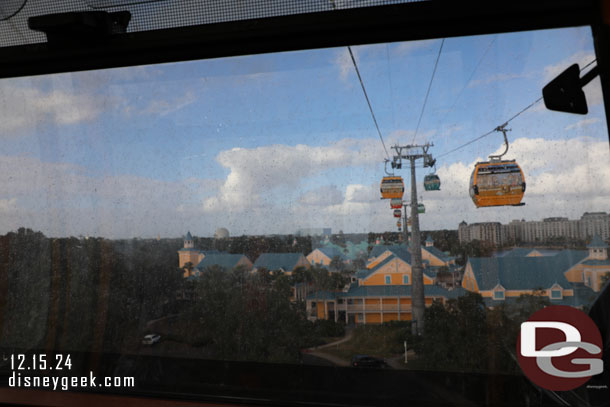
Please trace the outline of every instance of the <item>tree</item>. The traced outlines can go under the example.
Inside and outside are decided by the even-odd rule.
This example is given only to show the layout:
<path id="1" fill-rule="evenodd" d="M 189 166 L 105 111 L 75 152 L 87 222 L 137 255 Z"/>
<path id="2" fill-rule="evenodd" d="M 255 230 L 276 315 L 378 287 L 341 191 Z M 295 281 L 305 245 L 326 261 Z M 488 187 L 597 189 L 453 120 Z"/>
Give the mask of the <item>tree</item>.
<path id="1" fill-rule="evenodd" d="M 331 270 L 338 271 L 342 271 L 345 269 L 345 265 L 343 261 L 340 256 L 337 255 L 332 258 L 330 262 L 329 267 Z"/>
<path id="2" fill-rule="evenodd" d="M 192 275 L 192 272 L 194 267 L 193 263 L 189 261 L 184 264 L 182 268 L 186 273 L 186 275 L 187 277 Z"/>
<path id="3" fill-rule="evenodd" d="M 600 285 L 602 287 L 604 287 L 609 280 L 610 282 L 610 272 L 607 272 L 601 276 L 601 280 Z"/>

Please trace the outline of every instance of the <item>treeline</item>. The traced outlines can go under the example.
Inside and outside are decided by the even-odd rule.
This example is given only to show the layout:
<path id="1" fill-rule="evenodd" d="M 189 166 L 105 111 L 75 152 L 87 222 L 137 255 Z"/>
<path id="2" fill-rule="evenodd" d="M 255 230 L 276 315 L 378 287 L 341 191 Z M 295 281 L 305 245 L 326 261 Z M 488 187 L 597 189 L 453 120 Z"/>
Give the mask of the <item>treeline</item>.
<path id="1" fill-rule="evenodd" d="M 189 322 L 181 326 L 189 332 L 174 332 L 174 338 L 204 349 L 210 357 L 228 360 L 243 360 L 267 362 L 289 362 L 298 363 L 301 359 L 300 349 L 320 344 L 323 336 L 343 335 L 342 325 L 327 321 L 313 323 L 307 320 L 303 302 L 290 302 L 294 278 L 284 275 L 265 272 L 251 273 L 239 269 L 227 271 L 213 266 L 193 282 L 195 298 L 180 318 Z M 322 273 L 314 273 L 318 278 L 323 279 Z M 325 281 L 319 284 L 330 284 Z"/>
<path id="2" fill-rule="evenodd" d="M 516 361 L 516 345 L 520 324 L 525 321 L 536 311 L 550 305 L 548 298 L 535 295 L 521 295 L 515 302 L 496 306 L 492 309 L 486 307 L 480 294 L 469 293 L 456 299 L 451 299 L 445 305 L 437 301 L 425 310 L 425 331 L 422 337 L 413 339 L 418 359 L 422 366 L 431 369 L 438 369 L 439 365 L 445 370 L 471 371 L 520 374 L 520 369 Z"/>
<path id="3" fill-rule="evenodd" d="M 132 341 L 140 328 L 148 319 L 161 314 L 163 305 L 172 300 L 181 279 L 181 272 L 177 266 L 177 242 L 134 241 L 115 241 L 99 238 L 49 238 L 38 232 L 23 228 L 0 237 L 0 346 L 29 349 L 101 351 L 120 351 L 125 341 Z"/>
<path id="4" fill-rule="evenodd" d="M 253 274 L 240 270 L 209 269 L 195 281 L 184 280 L 178 265 L 177 251 L 182 247 L 182 239 L 142 240 L 111 240 L 100 238 L 48 238 L 41 233 L 23 228 L 0 237 L 0 347 L 27 349 L 128 353 L 139 349 L 143 334 L 149 331 L 149 322 L 177 314 L 185 323 L 182 330 L 163 346 L 186 344 L 192 347 L 194 355 L 205 357 L 244 360 L 299 362 L 301 347 L 319 344 L 321 338 L 343 328 L 333 323 L 312 323 L 306 319 L 304 305 L 290 302 L 292 286 L 298 282 L 312 284 L 321 289 L 338 288 L 347 281 L 344 275 L 333 277 L 325 269 L 301 270 L 292 277 L 266 273 Z M 191 300 L 177 300 L 177 294 L 185 289 L 187 283 L 195 294 Z M 287 249 L 288 239 L 280 239 Z M 289 243 L 293 248 L 294 238 Z"/>

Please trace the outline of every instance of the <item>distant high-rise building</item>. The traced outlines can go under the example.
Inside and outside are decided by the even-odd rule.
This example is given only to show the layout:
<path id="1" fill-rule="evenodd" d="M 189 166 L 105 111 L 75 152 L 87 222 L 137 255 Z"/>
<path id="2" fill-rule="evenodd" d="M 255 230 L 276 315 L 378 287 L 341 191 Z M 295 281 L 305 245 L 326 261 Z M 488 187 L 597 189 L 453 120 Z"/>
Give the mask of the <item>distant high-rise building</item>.
<path id="1" fill-rule="evenodd" d="M 464 221 L 460 223 L 458 230 L 458 236 L 461 243 L 468 242 L 474 240 L 486 241 L 496 245 L 502 245 L 506 240 L 506 231 L 501 223 L 497 222 L 492 222 L 476 223 L 469 225 Z"/>
<path id="2" fill-rule="evenodd" d="M 585 212 L 579 220 L 571 220 L 565 217 L 551 217 L 538 221 L 514 220 L 505 226 L 496 222 L 476 223 L 468 225 L 464 220 L 458 225 L 458 235 L 460 243 L 464 243 L 474 240 L 485 240 L 497 245 L 500 244 L 520 241 L 530 243 L 551 241 L 555 239 L 578 239 L 587 240 L 596 235 L 605 240 L 610 239 L 610 215 L 604 212 Z"/>
<path id="3" fill-rule="evenodd" d="M 295 234 L 298 236 L 328 236 L 332 235 L 332 229 L 330 228 L 304 228 L 297 230 Z"/>

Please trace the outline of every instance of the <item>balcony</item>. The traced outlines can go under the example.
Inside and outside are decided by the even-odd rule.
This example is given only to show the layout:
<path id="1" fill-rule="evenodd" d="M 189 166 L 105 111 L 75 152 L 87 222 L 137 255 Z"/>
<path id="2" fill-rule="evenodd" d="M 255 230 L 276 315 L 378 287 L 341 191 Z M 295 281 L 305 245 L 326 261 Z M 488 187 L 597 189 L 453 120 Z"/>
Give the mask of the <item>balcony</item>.
<path id="1" fill-rule="evenodd" d="M 396 304 L 384 304 L 383 306 L 380 304 L 369 304 L 365 306 L 361 304 L 350 304 L 346 306 L 345 304 L 339 304 L 337 310 L 346 310 L 349 312 L 399 312 L 411 312 L 412 308 L 411 304 L 401 304 L 400 307 Z"/>

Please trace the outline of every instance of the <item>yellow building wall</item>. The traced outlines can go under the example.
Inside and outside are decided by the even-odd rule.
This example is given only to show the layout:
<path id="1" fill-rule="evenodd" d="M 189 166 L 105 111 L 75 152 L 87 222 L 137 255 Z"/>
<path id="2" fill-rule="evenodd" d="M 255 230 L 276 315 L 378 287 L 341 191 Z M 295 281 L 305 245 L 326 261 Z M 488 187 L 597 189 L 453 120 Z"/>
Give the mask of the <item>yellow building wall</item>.
<path id="1" fill-rule="evenodd" d="M 392 305 L 397 305 L 398 303 L 397 298 L 383 298 L 382 302 L 383 304 Z"/>
<path id="2" fill-rule="evenodd" d="M 530 290 L 505 290 L 505 297 L 518 297 L 522 295 L 530 295 L 534 294 L 535 290 L 534 289 Z M 484 290 L 479 292 L 483 297 L 492 298 L 493 296 L 493 290 Z M 563 296 L 573 296 L 574 294 L 573 289 L 565 289 L 561 291 Z M 550 298 L 550 289 L 542 290 L 542 296 L 546 296 Z"/>
<path id="3" fill-rule="evenodd" d="M 317 302 L 317 315 L 318 319 L 323 319 L 325 318 L 324 309 L 324 302 Z"/>
<path id="4" fill-rule="evenodd" d="M 380 323 L 382 322 L 380 313 L 367 313 L 366 316 L 366 322 L 367 324 L 372 323 Z"/>
<path id="5" fill-rule="evenodd" d="M 379 298 L 366 298 L 365 301 L 365 305 L 379 305 L 380 303 Z"/>
<path id="6" fill-rule="evenodd" d="M 331 259 L 318 249 L 316 249 L 306 257 L 307 261 L 310 266 L 312 262 L 312 260 L 315 264 L 330 265 Z"/>
<path id="7" fill-rule="evenodd" d="M 405 262 L 399 259 L 394 259 L 388 263 L 362 281 L 362 285 L 369 286 L 390 285 L 385 283 L 385 278 L 388 274 L 391 278 L 391 285 L 399 285 L 403 285 L 403 275 L 409 275 L 409 285 L 412 285 L 412 277 L 411 266 Z M 433 285 L 433 280 L 425 274 L 423 276 L 423 281 L 424 285 Z"/>
<path id="8" fill-rule="evenodd" d="M 186 263 L 191 262 L 194 266 L 198 265 L 201 260 L 202 260 L 204 256 L 198 252 L 196 251 L 180 251 L 182 252 L 178 252 L 179 256 L 179 268 L 183 268 Z"/>
<path id="9" fill-rule="evenodd" d="M 426 260 L 429 261 L 430 265 L 433 266 L 441 266 L 446 265 L 446 263 L 442 261 L 424 249 L 422 247 L 422 260 Z"/>
<path id="10" fill-rule="evenodd" d="M 398 319 L 398 313 L 384 313 L 383 316 L 383 321 L 386 322 L 393 321 L 397 321 Z"/>
<path id="11" fill-rule="evenodd" d="M 403 321 L 408 321 L 412 320 L 412 316 L 411 313 L 401 313 L 400 316 L 400 320 Z"/>
<path id="12" fill-rule="evenodd" d="M 465 269 L 464 276 L 462 282 L 462 287 L 467 290 L 477 292 L 479 292 L 479 288 L 473 273 L 470 263 L 468 263 Z M 469 283 L 473 285 L 469 286 Z M 474 288 L 469 288 L 469 287 L 473 287 Z"/>
<path id="13" fill-rule="evenodd" d="M 584 269 L 584 265 L 578 264 L 573 267 L 566 272 L 564 274 L 565 278 L 570 282 L 584 282 L 582 274 Z"/>

